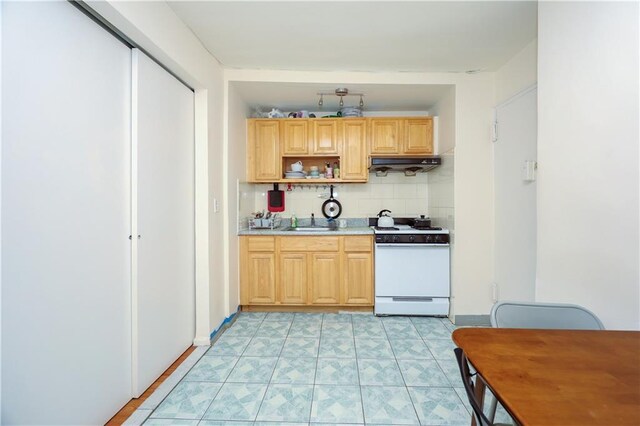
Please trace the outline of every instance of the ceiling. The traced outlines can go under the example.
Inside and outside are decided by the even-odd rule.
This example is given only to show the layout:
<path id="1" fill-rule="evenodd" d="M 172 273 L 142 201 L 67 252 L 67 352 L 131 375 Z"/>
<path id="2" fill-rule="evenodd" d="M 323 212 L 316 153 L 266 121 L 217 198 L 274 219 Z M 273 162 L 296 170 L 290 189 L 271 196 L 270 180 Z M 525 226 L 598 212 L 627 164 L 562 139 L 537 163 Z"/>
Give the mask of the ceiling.
<path id="1" fill-rule="evenodd" d="M 170 1 L 169 5 L 217 59 L 226 67 L 235 68 L 307 71 L 429 72 L 469 72 L 495 71 L 537 36 L 537 3 L 530 1 L 310 1 L 293 1 Z M 284 111 L 318 111 L 318 92 L 332 92 L 341 85 L 301 83 L 233 82 L 237 92 L 251 107 L 266 110 L 276 107 Z M 445 85 L 350 85 L 345 86 L 352 92 L 364 92 L 365 111 L 428 111 L 452 87 Z M 325 96 L 323 110 L 332 113 L 339 109 L 337 96 Z M 346 106 L 357 106 L 359 97 L 344 97 Z"/>
<path id="2" fill-rule="evenodd" d="M 284 1 L 170 1 L 169 5 L 215 57 L 226 67 L 260 69 L 289 70 L 397 72 L 438 72 L 495 71 L 537 36 L 537 3 L 529 1 L 474 1 L 468 2 L 446 1 Z"/>

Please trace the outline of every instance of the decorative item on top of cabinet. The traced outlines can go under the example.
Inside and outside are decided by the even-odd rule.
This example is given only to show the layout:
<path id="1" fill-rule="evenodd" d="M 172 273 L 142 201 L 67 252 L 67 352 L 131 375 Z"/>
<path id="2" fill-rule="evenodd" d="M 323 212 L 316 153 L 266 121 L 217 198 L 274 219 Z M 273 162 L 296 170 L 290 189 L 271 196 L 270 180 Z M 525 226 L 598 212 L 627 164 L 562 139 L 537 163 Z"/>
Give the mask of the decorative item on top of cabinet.
<path id="1" fill-rule="evenodd" d="M 282 180 L 280 146 L 280 120 L 274 120 L 254 119 L 248 121 L 247 165 L 247 173 L 249 181 L 262 181 L 273 182 Z"/>

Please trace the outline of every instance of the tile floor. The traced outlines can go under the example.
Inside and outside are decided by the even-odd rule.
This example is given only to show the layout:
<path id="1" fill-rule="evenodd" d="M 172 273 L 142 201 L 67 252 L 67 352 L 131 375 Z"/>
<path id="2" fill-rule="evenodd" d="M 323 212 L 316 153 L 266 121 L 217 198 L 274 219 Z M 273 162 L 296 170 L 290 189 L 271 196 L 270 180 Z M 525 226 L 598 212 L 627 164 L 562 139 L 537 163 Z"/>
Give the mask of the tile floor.
<path id="1" fill-rule="evenodd" d="M 451 333 L 456 327 L 447 319 L 420 317 L 376 317 L 370 314 L 325 314 L 255 313 L 240 313 L 235 321 L 198 361 L 159 405 L 136 414 L 145 425 L 290 425 L 356 424 L 388 425 L 395 424 L 418 425 L 470 425 L 470 412 L 453 352 Z M 511 422 L 507 414 L 499 409 L 496 421 Z"/>

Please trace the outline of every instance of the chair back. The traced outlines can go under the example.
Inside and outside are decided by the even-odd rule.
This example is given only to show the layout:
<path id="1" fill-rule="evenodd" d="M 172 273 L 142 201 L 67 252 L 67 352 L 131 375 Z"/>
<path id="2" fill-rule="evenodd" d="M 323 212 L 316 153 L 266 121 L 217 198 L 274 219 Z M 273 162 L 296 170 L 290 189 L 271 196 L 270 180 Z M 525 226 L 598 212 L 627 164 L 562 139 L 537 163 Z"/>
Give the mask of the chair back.
<path id="1" fill-rule="evenodd" d="M 595 330 L 603 330 L 604 326 L 597 316 L 592 312 L 578 305 L 547 303 L 513 302 L 504 302 L 495 303 L 490 314 L 491 325 L 495 328 L 523 328 L 556 329 Z"/>
<path id="2" fill-rule="evenodd" d="M 465 390 L 475 418 L 477 426 L 492 426 L 493 424 L 484 414 L 480 404 L 475 395 L 475 388 L 472 376 L 476 374 L 471 374 L 468 362 L 463 350 L 459 348 L 455 348 L 454 351 Z M 477 380 L 481 380 L 479 377 Z"/>

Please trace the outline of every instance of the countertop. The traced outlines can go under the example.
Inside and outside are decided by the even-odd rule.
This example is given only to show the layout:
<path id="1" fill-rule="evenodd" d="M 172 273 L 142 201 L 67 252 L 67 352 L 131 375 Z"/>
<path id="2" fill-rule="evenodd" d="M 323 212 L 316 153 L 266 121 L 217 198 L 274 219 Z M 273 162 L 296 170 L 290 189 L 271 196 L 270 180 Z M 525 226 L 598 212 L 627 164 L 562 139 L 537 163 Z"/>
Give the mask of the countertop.
<path id="1" fill-rule="evenodd" d="M 238 236 L 255 235 L 281 235 L 292 236 L 301 235 L 308 236 L 313 235 L 317 236 L 338 235 L 373 235 L 373 230 L 367 226 L 359 226 L 339 228 L 334 231 L 286 231 L 290 227 L 288 226 L 272 229 L 249 229 L 238 231 Z"/>

